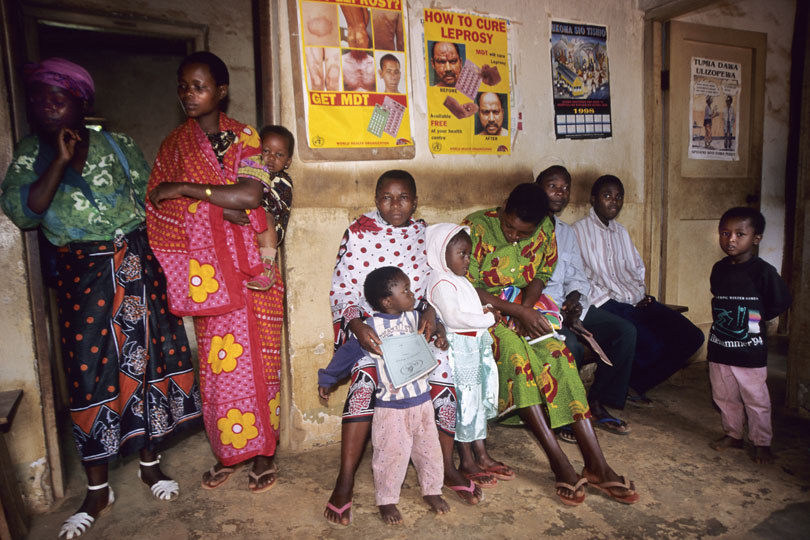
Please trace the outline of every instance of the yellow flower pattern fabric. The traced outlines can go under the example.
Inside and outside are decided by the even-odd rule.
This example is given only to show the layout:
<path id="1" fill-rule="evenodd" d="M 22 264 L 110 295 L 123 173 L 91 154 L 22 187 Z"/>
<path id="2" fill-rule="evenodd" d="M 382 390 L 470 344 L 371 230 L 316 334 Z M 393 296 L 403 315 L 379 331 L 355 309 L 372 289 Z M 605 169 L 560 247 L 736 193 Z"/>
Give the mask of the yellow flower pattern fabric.
<path id="1" fill-rule="evenodd" d="M 255 414 L 248 412 L 243 414 L 239 409 L 233 408 L 227 411 L 226 417 L 217 419 L 217 426 L 220 431 L 220 440 L 223 445 L 230 445 L 237 449 L 244 448 L 249 440 L 256 438 L 258 435 L 258 430 L 255 425 Z"/>
<path id="2" fill-rule="evenodd" d="M 271 424 L 274 429 L 279 429 L 280 409 L 280 393 L 277 393 L 273 399 L 269 403 L 270 418 Z"/>
<path id="3" fill-rule="evenodd" d="M 222 372 L 231 372 L 237 367 L 237 359 L 243 354 L 243 348 L 241 344 L 235 342 L 233 334 L 229 333 L 224 336 L 213 336 L 208 357 L 208 362 L 211 366 L 211 369 L 214 374 L 218 374 Z"/>
<path id="4" fill-rule="evenodd" d="M 195 259 L 190 259 L 189 266 L 189 295 L 195 303 L 204 303 L 209 295 L 215 292 L 219 289 L 219 282 L 214 277 L 216 272 L 213 266 L 208 264 L 201 264 Z"/>
<path id="5" fill-rule="evenodd" d="M 259 148 L 261 143 L 259 135 L 254 129 L 249 126 L 245 126 L 240 134 L 239 138 L 239 142 L 249 147 L 255 148 Z"/>

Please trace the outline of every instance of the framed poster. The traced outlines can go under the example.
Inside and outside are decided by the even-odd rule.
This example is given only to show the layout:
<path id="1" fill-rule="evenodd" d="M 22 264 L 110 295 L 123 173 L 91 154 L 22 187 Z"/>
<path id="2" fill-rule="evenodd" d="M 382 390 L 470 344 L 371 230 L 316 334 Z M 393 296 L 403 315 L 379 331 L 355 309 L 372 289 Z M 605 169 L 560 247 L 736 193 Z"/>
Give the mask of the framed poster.
<path id="1" fill-rule="evenodd" d="M 425 8 L 423 15 L 427 105 L 428 109 L 429 147 L 433 154 L 510 154 L 510 76 L 507 33 L 509 24 L 507 20 Z"/>
<path id="2" fill-rule="evenodd" d="M 606 138 L 612 136 L 612 121 L 610 103 L 610 87 L 607 45 L 607 27 L 595 25 L 558 21 L 551 21 L 550 42 L 555 127 L 556 139 L 581 139 Z"/>
<path id="3" fill-rule="evenodd" d="M 303 160 L 330 160 L 411 159 L 415 154 L 410 113 L 406 11 L 405 2 L 401 0 L 288 0 L 293 68 L 293 79 L 296 101 L 299 154 Z"/>

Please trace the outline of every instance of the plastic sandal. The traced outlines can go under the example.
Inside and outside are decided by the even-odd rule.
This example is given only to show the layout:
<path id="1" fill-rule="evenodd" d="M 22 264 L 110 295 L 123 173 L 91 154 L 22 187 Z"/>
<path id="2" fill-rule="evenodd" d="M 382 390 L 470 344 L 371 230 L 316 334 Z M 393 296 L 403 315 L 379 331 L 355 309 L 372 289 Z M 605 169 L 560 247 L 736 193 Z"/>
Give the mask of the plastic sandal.
<path id="1" fill-rule="evenodd" d="M 585 477 L 581 477 L 574 486 L 565 482 L 556 482 L 554 487 L 569 489 L 575 496 L 573 499 L 564 497 L 558 493 L 557 494 L 563 504 L 571 506 L 579 506 L 585 499 L 585 491 L 584 489 L 580 497 L 576 497 L 576 492 L 584 485 L 588 485 L 588 481 Z"/>
<path id="2" fill-rule="evenodd" d="M 349 511 L 349 521 L 347 524 L 343 524 L 341 521 L 335 522 L 330 521 L 328 522 L 334 525 L 347 526 L 352 523 L 353 515 L 351 509 L 353 502 L 349 501 L 343 506 L 339 508 L 335 506 L 329 502 L 326 503 L 326 508 L 332 511 L 339 516 L 339 520 L 342 520 L 343 514 L 347 511 Z"/>
<path id="3" fill-rule="evenodd" d="M 277 479 L 278 468 L 274 463 L 273 467 L 259 474 L 254 473 L 251 469 L 248 473 L 249 478 L 255 482 L 255 487 L 249 487 L 250 491 L 256 494 L 265 492 L 269 490 L 275 486 Z M 261 479 L 270 474 L 275 474 L 276 476 L 273 481 L 266 485 L 260 488 L 258 486 Z"/>
<path id="4" fill-rule="evenodd" d="M 63 524 L 59 533 L 58 537 L 68 540 L 80 537 L 92 527 L 95 521 L 94 517 L 85 512 L 77 512 L 68 518 Z M 108 511 L 115 501 L 115 496 L 113 490 L 109 486 L 107 482 L 100 485 L 87 486 L 87 490 L 94 491 L 108 488 L 108 504 L 98 514 L 99 517 Z"/>
<path id="5" fill-rule="evenodd" d="M 167 480 L 161 480 L 156 482 L 150 486 L 148 486 L 154 498 L 164 501 L 170 501 L 176 499 L 179 495 L 180 489 L 177 481 L 171 479 Z M 159 454 L 156 460 L 151 462 L 139 462 L 141 467 L 149 467 L 159 465 L 161 456 Z M 139 468 L 138 473 L 138 478 L 142 479 L 141 471 Z"/>
<path id="6" fill-rule="evenodd" d="M 275 263 L 274 258 L 262 257 L 262 263 L 264 267 L 263 273 L 253 277 L 251 279 L 246 285 L 249 290 L 266 291 L 273 287 L 275 280 Z"/>

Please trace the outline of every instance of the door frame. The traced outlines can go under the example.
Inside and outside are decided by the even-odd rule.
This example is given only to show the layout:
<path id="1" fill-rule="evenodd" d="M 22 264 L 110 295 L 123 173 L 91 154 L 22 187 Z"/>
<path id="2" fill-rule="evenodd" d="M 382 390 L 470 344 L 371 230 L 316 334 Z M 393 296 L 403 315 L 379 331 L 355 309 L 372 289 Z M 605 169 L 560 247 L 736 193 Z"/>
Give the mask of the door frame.
<path id="1" fill-rule="evenodd" d="M 16 144 L 28 131 L 25 108 L 24 84 L 21 76 L 23 63 L 27 60 L 39 59 L 38 32 L 39 25 L 56 26 L 80 30 L 186 40 L 193 43 L 193 50 L 208 50 L 208 25 L 158 19 L 135 13 L 122 12 L 114 15 L 99 11 L 26 4 L 18 0 L 0 0 L 2 4 L 2 24 L 0 30 L 3 46 L 3 63 L 8 67 L 6 83 L 9 97 L 12 134 Z M 51 485 L 55 499 L 65 496 L 64 464 L 59 431 L 58 405 L 55 387 L 57 380 L 54 374 L 58 353 L 53 312 L 49 289 L 44 284 L 41 273 L 39 241 L 36 231 L 23 231 L 22 236 L 34 338 L 34 354 L 37 360 L 37 372 L 43 415 L 43 425 Z"/>

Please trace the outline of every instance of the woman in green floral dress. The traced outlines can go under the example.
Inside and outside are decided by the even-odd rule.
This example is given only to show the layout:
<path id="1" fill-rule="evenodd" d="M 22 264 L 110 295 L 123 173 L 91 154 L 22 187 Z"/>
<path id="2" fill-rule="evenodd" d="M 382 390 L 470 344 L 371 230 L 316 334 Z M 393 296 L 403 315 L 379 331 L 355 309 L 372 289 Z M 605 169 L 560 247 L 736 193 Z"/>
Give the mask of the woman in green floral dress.
<path id="1" fill-rule="evenodd" d="M 521 421 L 529 427 L 544 449 L 556 478 L 557 493 L 563 503 L 577 506 L 585 499 L 585 486 L 589 484 L 625 504 L 635 503 L 639 497 L 632 482 L 616 474 L 607 464 L 592 427 L 586 393 L 579 377 L 574 359 L 564 343 L 554 338 L 547 338 L 531 346 L 527 340 L 549 334 L 552 330 L 546 318 L 534 308 L 555 266 L 557 254 L 553 223 L 549 218 L 546 195 L 539 185 L 533 183 L 516 186 L 502 207 L 479 211 L 467 216 L 462 224 L 469 226 L 473 245 L 468 276 L 477 290 L 483 304 L 490 304 L 510 319 L 510 325 L 500 322 L 493 331 L 496 363 L 499 371 L 499 410 L 506 423 Z M 578 475 L 559 446 L 552 429 L 571 423 L 585 462 L 582 476 Z M 510 291 L 519 292 L 516 298 Z"/>

